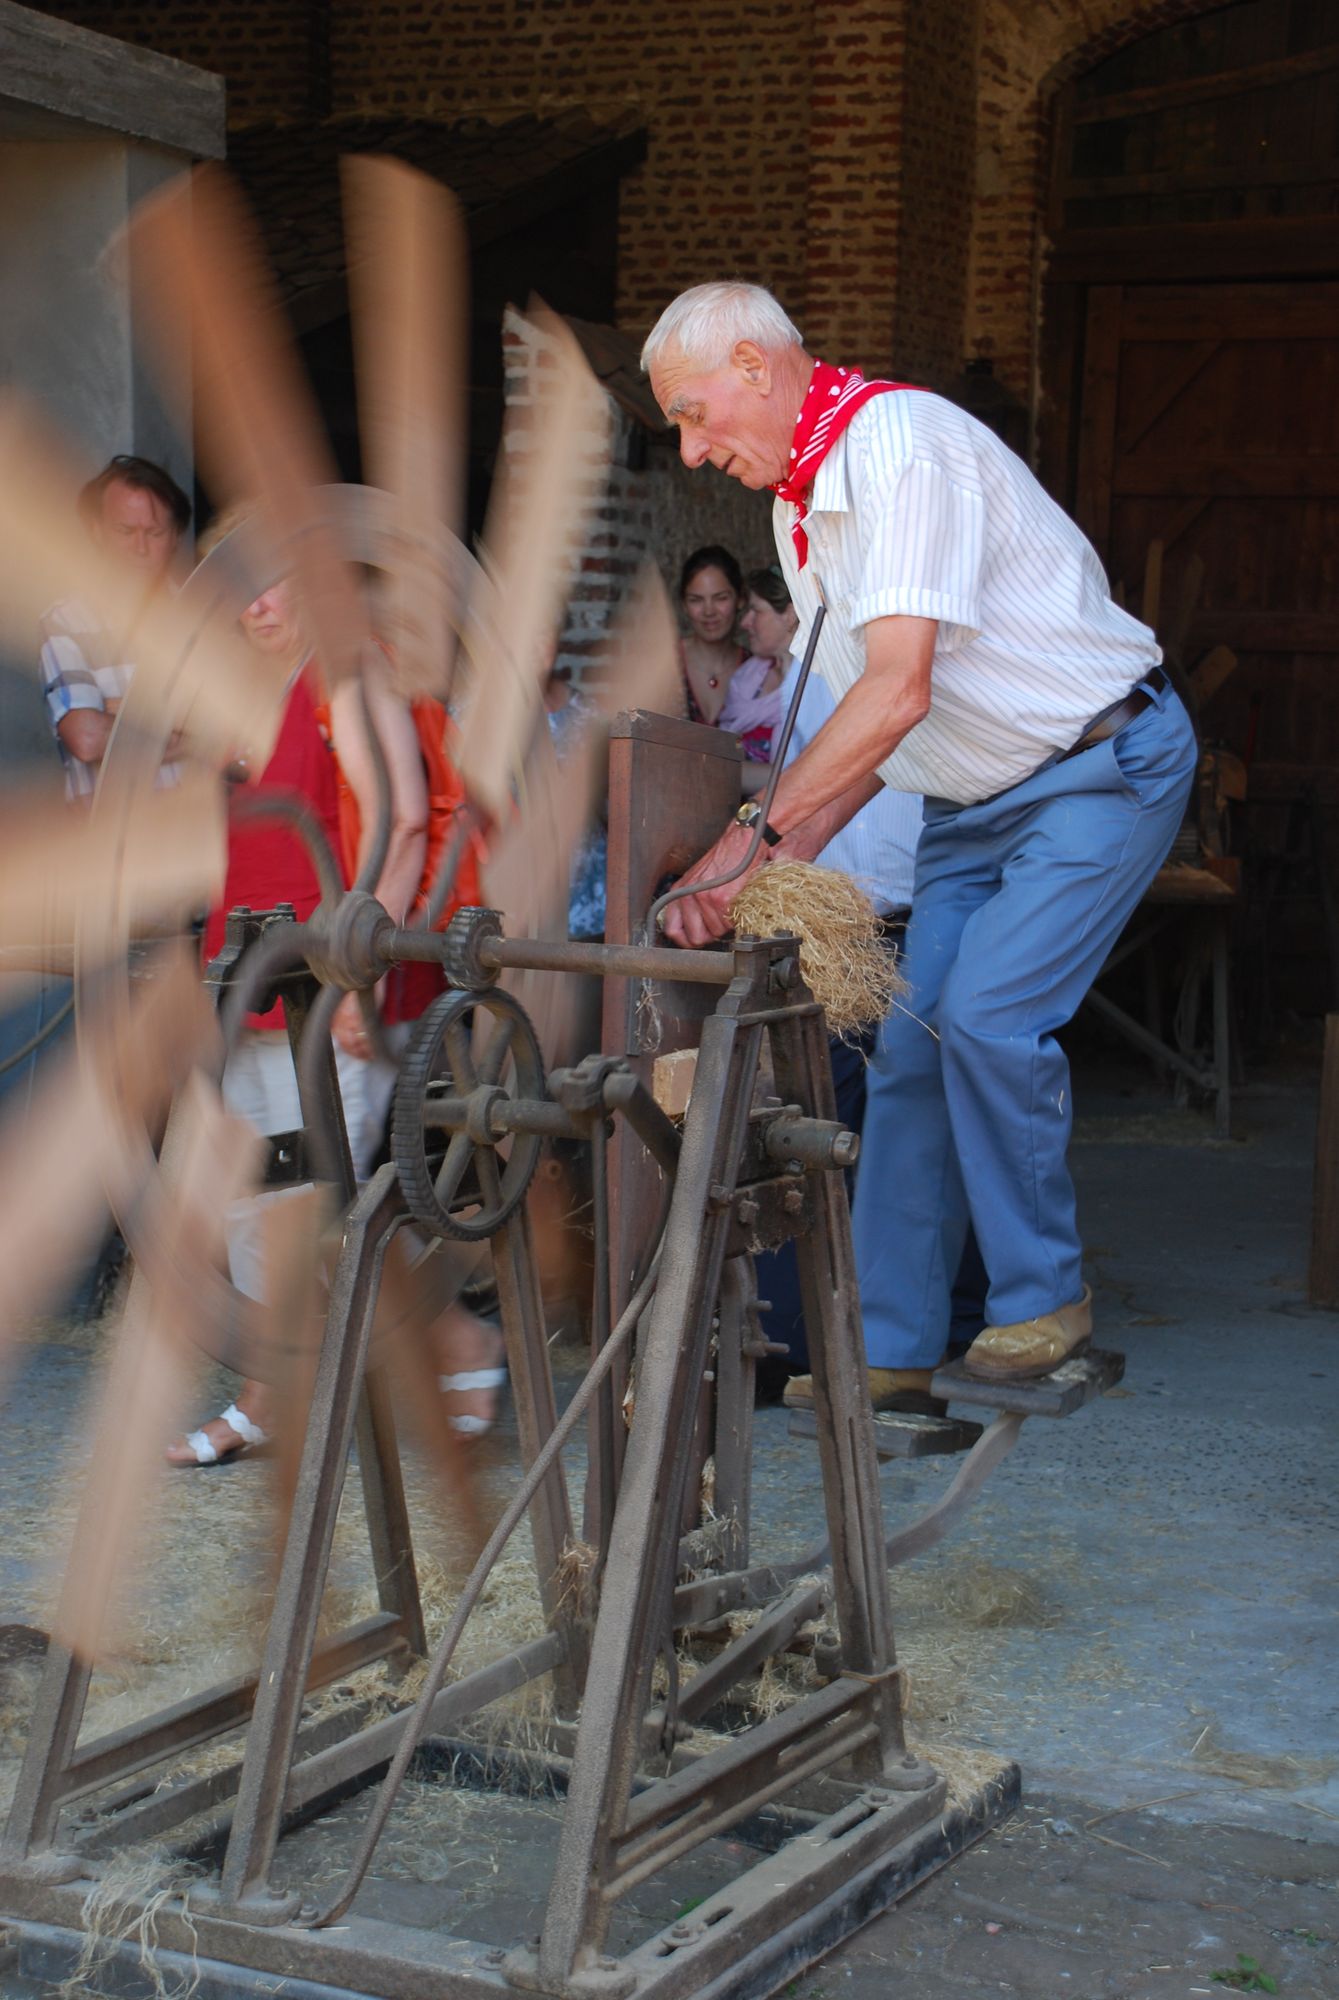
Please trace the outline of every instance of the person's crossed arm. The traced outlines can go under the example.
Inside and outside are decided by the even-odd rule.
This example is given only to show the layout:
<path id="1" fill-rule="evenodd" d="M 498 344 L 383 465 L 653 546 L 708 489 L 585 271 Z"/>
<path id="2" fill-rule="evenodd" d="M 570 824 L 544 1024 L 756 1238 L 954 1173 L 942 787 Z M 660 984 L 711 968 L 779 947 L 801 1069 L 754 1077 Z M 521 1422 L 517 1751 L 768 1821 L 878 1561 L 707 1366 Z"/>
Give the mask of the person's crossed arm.
<path id="1" fill-rule="evenodd" d="M 666 938 L 677 944 L 698 948 L 730 931 L 729 907 L 750 875 L 766 861 L 812 860 L 882 785 L 877 768 L 929 710 L 937 621 L 899 615 L 872 620 L 865 629 L 866 669 L 806 749 L 781 775 L 768 818 L 783 840 L 772 848 L 763 843 L 749 871 L 720 889 L 684 898 L 668 907 L 661 922 Z M 707 853 L 681 879 L 684 883 L 707 881 L 734 866 L 746 850 L 753 832 L 732 823 Z"/>

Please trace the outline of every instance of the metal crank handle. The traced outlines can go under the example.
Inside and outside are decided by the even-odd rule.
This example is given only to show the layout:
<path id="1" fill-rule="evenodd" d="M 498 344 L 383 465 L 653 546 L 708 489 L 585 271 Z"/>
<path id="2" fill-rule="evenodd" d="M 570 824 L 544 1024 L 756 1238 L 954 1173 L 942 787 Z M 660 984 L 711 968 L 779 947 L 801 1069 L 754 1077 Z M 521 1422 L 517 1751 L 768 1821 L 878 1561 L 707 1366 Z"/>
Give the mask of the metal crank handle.
<path id="1" fill-rule="evenodd" d="M 756 857 L 792 736 L 826 613 L 826 605 L 819 585 L 819 602 L 779 740 L 773 747 L 773 758 L 759 813 L 745 854 L 733 868 L 711 879 L 690 884 L 679 883 L 656 898 L 648 912 L 644 932 L 646 942 L 654 937 L 662 921 L 664 911 L 670 904 L 687 896 L 710 892 L 728 885 L 746 872 Z"/>

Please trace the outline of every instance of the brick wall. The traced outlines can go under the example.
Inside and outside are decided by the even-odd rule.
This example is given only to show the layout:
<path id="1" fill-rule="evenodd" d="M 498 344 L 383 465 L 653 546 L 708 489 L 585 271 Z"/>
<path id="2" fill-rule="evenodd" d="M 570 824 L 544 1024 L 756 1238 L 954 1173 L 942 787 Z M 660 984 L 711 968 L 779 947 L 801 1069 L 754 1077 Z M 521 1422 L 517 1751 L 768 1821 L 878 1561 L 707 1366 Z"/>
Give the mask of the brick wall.
<path id="1" fill-rule="evenodd" d="M 803 313 L 808 81 L 803 57 L 811 0 L 775 0 L 765 13 L 724 16 L 713 0 L 683 0 L 674 8 L 628 5 L 626 0 L 503 0 L 341 0 L 332 46 L 336 108 L 454 118 L 475 112 L 497 117 L 584 104 L 596 117 L 636 108 L 649 127 L 646 165 L 624 183 L 620 224 L 619 324 L 642 330 L 676 290 L 709 277 L 741 275 L 772 286 L 791 310 Z"/>
<path id="2" fill-rule="evenodd" d="M 967 343 L 987 342 L 1001 380 L 1018 394 L 1034 399 L 1038 282 L 1045 254 L 1043 227 L 1044 179 L 1049 162 L 1049 111 L 1059 85 L 1144 33 L 1211 10 L 1223 0 L 1156 0 L 1143 5 L 1121 0 L 982 0 L 977 116 L 976 180 Z"/>
<path id="3" fill-rule="evenodd" d="M 998 377 L 1019 394 L 1031 395 L 1047 109 L 1059 81 L 1139 33 L 1210 8 L 1214 0 L 777 0 L 765 13 L 725 18 L 714 0 L 682 0 L 673 10 L 606 0 L 294 0 L 61 0 L 46 10 L 226 73 L 233 125 L 307 114 L 314 108 L 447 118 L 585 107 L 598 117 L 634 109 L 649 129 L 648 161 L 624 182 L 620 214 L 618 323 L 638 333 L 681 286 L 719 275 L 743 275 L 771 285 L 819 350 L 943 386 L 978 341 L 994 352 Z"/>
<path id="4" fill-rule="evenodd" d="M 976 76 L 979 0 L 908 0 L 905 57 L 906 88 L 903 121 L 894 362 L 900 374 L 941 390 L 962 367 L 975 173 Z"/>

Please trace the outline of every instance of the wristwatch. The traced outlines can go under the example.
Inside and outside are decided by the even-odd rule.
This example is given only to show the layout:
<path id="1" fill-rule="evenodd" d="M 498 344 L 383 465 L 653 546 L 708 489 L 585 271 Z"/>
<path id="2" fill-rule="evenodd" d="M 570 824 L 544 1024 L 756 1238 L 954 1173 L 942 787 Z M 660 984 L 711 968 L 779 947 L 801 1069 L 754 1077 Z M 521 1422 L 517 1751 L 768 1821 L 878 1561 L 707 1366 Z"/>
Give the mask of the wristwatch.
<path id="1" fill-rule="evenodd" d="M 746 802 L 739 808 L 735 817 L 738 825 L 751 831 L 756 827 L 762 815 L 762 806 L 755 798 Z M 764 820 L 762 826 L 762 837 L 767 844 L 774 847 L 781 842 L 783 835 Z"/>

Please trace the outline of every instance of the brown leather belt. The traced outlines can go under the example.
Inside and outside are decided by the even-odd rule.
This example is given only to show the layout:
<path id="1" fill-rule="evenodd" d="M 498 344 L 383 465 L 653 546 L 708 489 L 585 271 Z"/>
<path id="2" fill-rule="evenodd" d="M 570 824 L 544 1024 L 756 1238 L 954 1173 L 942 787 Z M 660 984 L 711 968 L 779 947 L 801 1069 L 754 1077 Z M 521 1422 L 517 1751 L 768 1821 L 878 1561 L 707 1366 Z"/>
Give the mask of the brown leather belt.
<path id="1" fill-rule="evenodd" d="M 1091 722 L 1078 740 L 1058 758 L 1058 762 L 1066 761 L 1101 742 L 1114 737 L 1142 712 L 1154 704 L 1156 695 L 1170 684 L 1167 676 L 1160 667 L 1154 667 L 1129 694 Z"/>

